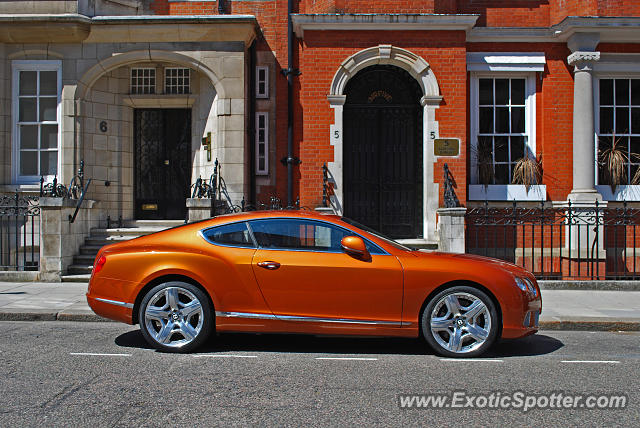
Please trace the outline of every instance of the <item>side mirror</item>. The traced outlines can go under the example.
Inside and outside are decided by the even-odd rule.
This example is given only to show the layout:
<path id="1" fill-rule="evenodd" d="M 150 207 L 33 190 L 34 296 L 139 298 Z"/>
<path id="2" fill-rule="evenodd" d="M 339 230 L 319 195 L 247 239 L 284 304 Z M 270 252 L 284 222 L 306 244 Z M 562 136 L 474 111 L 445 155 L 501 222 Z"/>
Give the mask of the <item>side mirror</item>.
<path id="1" fill-rule="evenodd" d="M 367 260 L 371 258 L 370 254 L 367 249 L 365 243 L 361 237 L 355 236 L 345 236 L 341 241 L 341 246 L 345 253 L 360 259 Z"/>

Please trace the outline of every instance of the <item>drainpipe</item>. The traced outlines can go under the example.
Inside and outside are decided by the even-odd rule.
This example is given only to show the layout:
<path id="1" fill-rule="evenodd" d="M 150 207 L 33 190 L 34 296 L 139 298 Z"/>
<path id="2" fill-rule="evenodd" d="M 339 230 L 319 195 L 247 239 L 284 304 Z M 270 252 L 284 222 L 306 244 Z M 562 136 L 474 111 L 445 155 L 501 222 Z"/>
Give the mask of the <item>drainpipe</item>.
<path id="1" fill-rule="evenodd" d="M 254 206 L 256 206 L 256 178 L 255 174 L 256 168 L 255 149 L 256 121 L 255 123 L 256 109 L 256 99 L 255 95 L 256 77 L 256 65 L 257 61 L 256 54 L 256 41 L 254 40 L 249 49 L 249 77 L 250 81 L 249 88 L 249 151 L 250 160 L 249 163 L 250 167 L 249 192 L 249 203 Z M 266 155 L 269 156 L 268 152 Z"/>
<path id="2" fill-rule="evenodd" d="M 294 69 L 293 56 L 294 53 L 293 48 L 294 39 L 293 38 L 293 27 L 291 17 L 293 6 L 293 0 L 288 0 L 288 68 L 282 71 L 287 78 L 288 98 L 288 130 L 287 153 L 287 157 L 282 159 L 282 163 L 287 166 L 287 207 L 293 207 L 293 166 L 301 163 L 299 159 L 293 156 L 293 77 L 300 74 L 299 69 Z"/>

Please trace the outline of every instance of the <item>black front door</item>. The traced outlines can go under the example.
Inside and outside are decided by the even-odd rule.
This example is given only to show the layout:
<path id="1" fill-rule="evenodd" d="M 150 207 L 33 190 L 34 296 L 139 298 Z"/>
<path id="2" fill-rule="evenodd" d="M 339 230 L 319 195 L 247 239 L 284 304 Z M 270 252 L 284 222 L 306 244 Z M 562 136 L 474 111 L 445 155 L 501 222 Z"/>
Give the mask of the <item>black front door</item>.
<path id="1" fill-rule="evenodd" d="M 135 200 L 135 214 L 137 219 L 184 219 L 186 215 L 186 199 L 189 195 L 191 172 L 190 147 L 191 137 L 191 109 L 136 109 L 134 114 Z"/>
<path id="2" fill-rule="evenodd" d="M 421 91 L 415 79 L 403 70 L 392 66 L 373 66 L 360 71 L 347 85 L 346 91 L 347 97 L 344 110 L 344 173 L 344 210 L 346 216 L 394 238 L 413 238 L 422 237 L 422 112 L 419 102 Z"/>

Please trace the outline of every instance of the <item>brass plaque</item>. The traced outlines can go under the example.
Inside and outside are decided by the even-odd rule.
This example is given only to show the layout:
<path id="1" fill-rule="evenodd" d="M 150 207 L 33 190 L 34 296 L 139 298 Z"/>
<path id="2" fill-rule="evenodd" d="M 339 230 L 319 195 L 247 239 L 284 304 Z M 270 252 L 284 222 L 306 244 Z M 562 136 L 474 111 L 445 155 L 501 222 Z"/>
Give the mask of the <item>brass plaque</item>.
<path id="1" fill-rule="evenodd" d="M 157 204 L 143 204 L 142 206 L 142 210 L 149 211 L 157 211 L 158 209 L 158 208 Z"/>
<path id="2" fill-rule="evenodd" d="M 460 140 L 456 138 L 439 138 L 434 140 L 434 156 L 458 156 L 460 153 Z"/>

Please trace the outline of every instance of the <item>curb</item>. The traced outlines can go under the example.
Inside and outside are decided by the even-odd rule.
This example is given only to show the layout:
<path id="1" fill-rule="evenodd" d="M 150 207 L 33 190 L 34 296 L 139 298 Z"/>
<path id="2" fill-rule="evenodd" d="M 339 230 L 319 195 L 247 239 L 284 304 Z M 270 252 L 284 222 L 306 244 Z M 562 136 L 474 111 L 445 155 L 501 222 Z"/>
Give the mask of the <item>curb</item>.
<path id="1" fill-rule="evenodd" d="M 80 313 L 58 312 L 0 312 L 0 321 L 68 321 L 91 322 L 116 322 L 91 313 Z"/>
<path id="2" fill-rule="evenodd" d="M 622 318 L 618 319 L 589 317 L 581 318 L 566 318 L 554 317 L 554 319 L 548 320 L 540 320 L 539 325 L 539 330 L 559 330 L 582 331 L 640 331 L 640 319 L 636 318 Z"/>
<path id="3" fill-rule="evenodd" d="M 586 290 L 609 291 L 640 291 L 640 281 L 618 281 L 614 280 L 610 281 L 566 281 L 544 280 L 540 280 L 538 283 L 541 290 L 568 290 L 573 291 Z"/>

